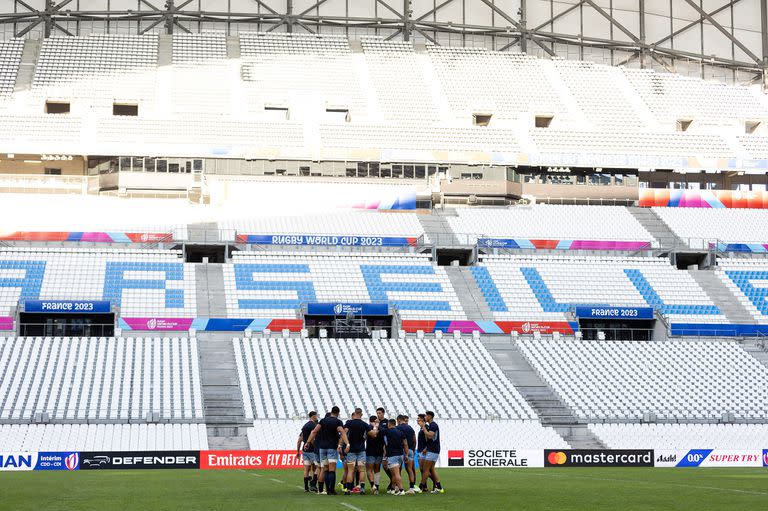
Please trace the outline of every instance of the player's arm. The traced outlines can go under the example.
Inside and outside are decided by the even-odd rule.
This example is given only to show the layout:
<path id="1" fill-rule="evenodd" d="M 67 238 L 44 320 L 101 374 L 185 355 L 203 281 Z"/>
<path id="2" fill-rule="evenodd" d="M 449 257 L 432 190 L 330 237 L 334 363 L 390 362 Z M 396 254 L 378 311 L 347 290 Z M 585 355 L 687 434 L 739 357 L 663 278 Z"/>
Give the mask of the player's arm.
<path id="1" fill-rule="evenodd" d="M 349 443 L 347 435 L 346 429 L 340 426 L 337 429 L 341 436 L 340 440 L 341 442 L 339 446 L 340 448 L 342 443 L 345 447 L 345 451 L 348 452 L 349 448 Z"/>
<path id="2" fill-rule="evenodd" d="M 303 440 L 303 435 L 300 433 L 299 433 L 296 446 L 297 456 L 298 457 L 300 456 L 301 452 L 301 448 Z"/>
<path id="3" fill-rule="evenodd" d="M 403 451 L 405 456 L 407 457 L 409 451 L 407 441 L 405 437 L 404 437 L 402 442 L 403 444 Z"/>
<path id="4" fill-rule="evenodd" d="M 313 441 L 319 432 L 321 428 L 321 424 L 319 424 L 315 426 L 315 427 L 312 431 L 306 442 L 307 446 L 308 445 L 312 444 Z"/>
<path id="5" fill-rule="evenodd" d="M 426 439 L 429 440 L 433 439 L 435 435 L 435 431 L 429 431 L 425 423 L 421 428 L 422 430 L 425 434 Z"/>

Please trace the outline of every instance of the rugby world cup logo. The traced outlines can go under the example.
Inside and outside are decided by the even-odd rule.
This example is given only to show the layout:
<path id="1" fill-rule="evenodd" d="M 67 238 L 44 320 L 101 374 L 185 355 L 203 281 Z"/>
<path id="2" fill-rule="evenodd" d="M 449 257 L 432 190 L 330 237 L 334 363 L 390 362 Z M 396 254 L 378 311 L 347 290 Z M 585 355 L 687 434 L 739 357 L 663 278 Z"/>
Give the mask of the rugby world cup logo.
<path id="1" fill-rule="evenodd" d="M 530 322 L 524 322 L 521 328 L 524 333 L 529 333 L 531 330 L 531 326 Z"/>
<path id="2" fill-rule="evenodd" d="M 157 320 L 156 318 L 152 318 L 147 321 L 147 329 L 152 330 L 154 330 L 157 326 Z"/>
<path id="3" fill-rule="evenodd" d="M 71 471 L 77 469 L 79 465 L 79 453 L 72 453 L 65 458 L 65 465 L 67 469 Z"/>
<path id="4" fill-rule="evenodd" d="M 343 305 L 340 303 L 334 305 L 334 314 L 337 315 L 341 315 L 343 311 Z"/>
<path id="5" fill-rule="evenodd" d="M 764 449 L 763 452 L 763 465 L 764 467 L 768 467 L 768 449 Z"/>

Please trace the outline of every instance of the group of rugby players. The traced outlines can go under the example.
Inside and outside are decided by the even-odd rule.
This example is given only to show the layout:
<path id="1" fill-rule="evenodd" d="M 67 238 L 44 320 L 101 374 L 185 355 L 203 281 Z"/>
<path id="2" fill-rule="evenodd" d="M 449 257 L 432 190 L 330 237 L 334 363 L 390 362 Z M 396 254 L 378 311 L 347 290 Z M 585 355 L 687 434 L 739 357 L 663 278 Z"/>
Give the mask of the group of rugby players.
<path id="1" fill-rule="evenodd" d="M 370 416 L 367 424 L 363 419 L 363 410 L 357 407 L 345 424 L 338 418 L 340 411 L 335 405 L 320 421 L 316 411 L 309 412 L 309 420 L 302 428 L 297 441 L 297 457 L 302 457 L 304 464 L 304 491 L 332 495 L 336 494 L 336 468 L 338 460 L 342 461 L 344 470 L 342 481 L 339 485 L 345 494 L 364 494 L 366 478 L 373 494 L 378 494 L 382 470 L 389 478 L 387 494 L 400 495 L 430 492 L 426 481 L 431 478 L 434 486 L 430 493 L 444 493 L 435 465 L 439 458 L 440 448 L 440 434 L 438 425 L 434 421 L 434 412 L 428 411 L 418 415 L 417 422 L 419 429 L 418 435 L 409 424 L 409 416 L 400 414 L 396 419 L 385 419 L 385 408 L 378 408 L 375 415 Z M 417 453 L 421 477 L 419 487 L 415 489 L 416 479 L 413 460 Z M 410 488 L 405 491 L 401 472 L 405 468 Z"/>

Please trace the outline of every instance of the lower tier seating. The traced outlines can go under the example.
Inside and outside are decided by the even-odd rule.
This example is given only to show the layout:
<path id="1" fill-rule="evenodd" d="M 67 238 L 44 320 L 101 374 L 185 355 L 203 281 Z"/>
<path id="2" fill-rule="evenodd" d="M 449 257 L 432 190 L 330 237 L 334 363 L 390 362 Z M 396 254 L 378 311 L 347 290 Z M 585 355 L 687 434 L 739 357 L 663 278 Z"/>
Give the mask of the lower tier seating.
<path id="1" fill-rule="evenodd" d="M 39 413 L 53 420 L 114 420 L 145 419 L 149 413 L 163 419 L 189 420 L 203 418 L 197 340 L 184 338 L 64 338 L 0 337 L 0 419 L 31 420 Z"/>
<path id="2" fill-rule="evenodd" d="M 590 424 L 589 429 L 610 449 L 628 449 L 647 448 L 675 450 L 712 448 L 742 450 L 755 449 L 764 449 L 768 436 L 768 425 L 764 424 Z"/>
<path id="3" fill-rule="evenodd" d="M 768 419 L 768 369 L 734 342 L 686 342 L 682 341 L 652 342 L 563 340 L 541 339 L 537 340 L 521 339 L 519 343 L 521 351 L 538 373 L 578 417 L 601 420 L 641 420 L 646 413 L 652 413 L 660 420 L 715 421 L 722 419 L 724 414 L 731 414 L 736 419 Z"/>
<path id="4" fill-rule="evenodd" d="M 208 450 L 206 424 L 66 424 L 44 425 L 0 425 L 0 435 L 3 450 L 12 452 L 27 451 L 52 451 L 56 452 L 71 451 L 152 451 L 175 450 Z"/>
<path id="5" fill-rule="evenodd" d="M 375 410 L 379 405 L 395 413 L 415 414 L 428 409 L 434 410 L 439 417 L 457 419 L 484 419 L 490 417 L 509 419 L 536 419 L 535 413 L 506 377 L 485 348 L 477 341 L 449 339 L 420 341 L 341 339 L 243 339 L 237 338 L 233 340 L 246 418 L 303 418 L 308 411 L 338 406 L 343 410 L 351 410 L 358 406 L 366 410 Z"/>

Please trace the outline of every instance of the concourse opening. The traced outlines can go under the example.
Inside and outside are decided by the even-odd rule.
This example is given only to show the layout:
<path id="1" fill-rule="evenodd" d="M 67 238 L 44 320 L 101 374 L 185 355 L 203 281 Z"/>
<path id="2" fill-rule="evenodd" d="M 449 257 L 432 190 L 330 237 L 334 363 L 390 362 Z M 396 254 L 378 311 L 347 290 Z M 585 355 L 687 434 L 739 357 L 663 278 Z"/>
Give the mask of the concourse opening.
<path id="1" fill-rule="evenodd" d="M 19 313 L 19 336 L 69 337 L 110 337 L 114 335 L 115 321 L 115 315 L 111 310 L 109 302 L 97 301 L 26 301 L 23 311 Z"/>
<path id="2" fill-rule="evenodd" d="M 393 322 L 393 313 L 388 304 L 375 304 L 309 303 L 304 316 L 304 323 L 310 337 L 316 338 L 320 337 L 320 331 L 325 328 L 328 338 L 370 338 L 373 330 L 386 330 L 391 337 Z"/>
<path id="3" fill-rule="evenodd" d="M 638 341 L 649 341 L 653 339 L 653 332 L 656 322 L 652 308 L 628 307 L 576 307 L 576 315 L 583 340 L 615 340 Z"/>
<path id="4" fill-rule="evenodd" d="M 185 262 L 192 263 L 202 263 L 206 257 L 209 263 L 215 263 L 222 264 L 226 262 L 226 245 L 208 245 L 188 244 L 184 246 Z"/>

